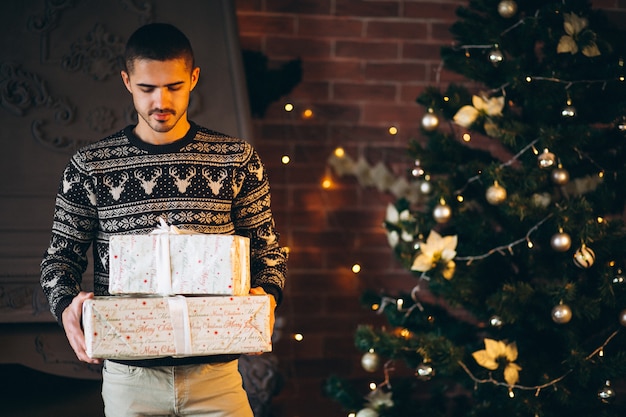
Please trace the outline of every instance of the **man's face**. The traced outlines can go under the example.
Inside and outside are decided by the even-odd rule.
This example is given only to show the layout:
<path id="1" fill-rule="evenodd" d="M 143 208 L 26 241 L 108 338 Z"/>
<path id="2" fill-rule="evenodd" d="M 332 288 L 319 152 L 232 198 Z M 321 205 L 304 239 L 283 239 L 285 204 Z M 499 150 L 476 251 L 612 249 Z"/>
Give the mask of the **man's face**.
<path id="1" fill-rule="evenodd" d="M 139 117 L 138 131 L 144 134 L 172 133 L 172 139 L 182 138 L 188 129 L 187 112 L 190 94 L 197 83 L 199 74 L 199 68 L 190 69 L 182 58 L 164 61 L 142 59 L 135 60 L 133 66 L 129 73 L 122 71 L 122 78 L 127 89 L 132 95 L 134 105 Z"/>

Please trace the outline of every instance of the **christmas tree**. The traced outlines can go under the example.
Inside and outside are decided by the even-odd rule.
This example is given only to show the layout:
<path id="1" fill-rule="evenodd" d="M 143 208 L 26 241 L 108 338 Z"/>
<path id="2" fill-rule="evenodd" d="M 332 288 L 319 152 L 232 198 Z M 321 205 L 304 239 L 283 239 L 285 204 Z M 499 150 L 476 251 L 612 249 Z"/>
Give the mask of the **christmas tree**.
<path id="1" fill-rule="evenodd" d="M 457 9 L 458 20 L 450 29 L 456 41 L 441 51 L 443 67 L 468 79 L 468 84 L 429 87 L 416 101 L 424 108 L 421 139 L 412 141 L 407 151 L 416 164 L 409 169 L 411 183 L 419 189 L 422 198 L 413 200 L 401 197 L 387 208 L 385 225 L 389 242 L 400 263 L 411 273 L 416 286 L 407 294 L 365 293 L 362 302 L 378 313 L 384 313 L 390 325 L 380 328 L 365 324 L 356 329 L 355 344 L 363 352 L 362 363 L 366 370 L 380 373 L 382 381 L 367 394 L 338 376 L 329 377 L 325 391 L 358 417 L 395 416 L 626 416 L 626 401 L 620 398 L 620 387 L 626 375 L 626 208 L 626 69 L 624 65 L 626 33 L 612 28 L 605 15 L 585 1 L 481 0 Z M 397 376 L 392 369 L 402 362 L 410 372 Z"/>

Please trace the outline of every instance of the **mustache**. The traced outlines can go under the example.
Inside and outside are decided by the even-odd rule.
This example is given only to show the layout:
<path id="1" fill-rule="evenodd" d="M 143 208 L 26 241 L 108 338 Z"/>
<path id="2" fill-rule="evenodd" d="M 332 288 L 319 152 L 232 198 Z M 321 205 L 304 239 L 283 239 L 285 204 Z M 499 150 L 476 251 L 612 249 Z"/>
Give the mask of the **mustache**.
<path id="1" fill-rule="evenodd" d="M 173 115 L 177 114 L 176 113 L 175 110 L 167 108 L 163 109 L 157 108 L 150 110 L 148 114 L 151 115 L 157 113 L 169 113 Z"/>

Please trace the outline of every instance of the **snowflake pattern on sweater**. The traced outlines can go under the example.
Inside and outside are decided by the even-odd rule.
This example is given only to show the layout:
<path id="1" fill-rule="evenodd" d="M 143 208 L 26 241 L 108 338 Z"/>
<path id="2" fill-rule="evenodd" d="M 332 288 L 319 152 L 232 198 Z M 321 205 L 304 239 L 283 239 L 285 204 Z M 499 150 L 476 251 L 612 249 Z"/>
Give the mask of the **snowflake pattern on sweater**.
<path id="1" fill-rule="evenodd" d="M 258 154 L 248 142 L 192 124 L 185 138 L 166 145 L 152 145 L 142 141 L 133 134 L 133 125 L 83 148 L 74 154 L 63 173 L 56 200 L 50 245 L 44 255 L 41 265 L 41 284 L 53 314 L 59 322 L 61 313 L 81 290 L 82 275 L 87 269 L 87 252 L 92 248 L 94 263 L 94 295 L 108 295 L 108 237 L 117 234 L 148 234 L 157 227 L 159 217 L 180 228 L 208 234 L 235 234 L 250 238 L 251 258 L 251 286 L 263 288 L 281 301 L 286 272 L 286 252 L 280 246 L 270 206 L 270 191 L 268 178 Z"/>

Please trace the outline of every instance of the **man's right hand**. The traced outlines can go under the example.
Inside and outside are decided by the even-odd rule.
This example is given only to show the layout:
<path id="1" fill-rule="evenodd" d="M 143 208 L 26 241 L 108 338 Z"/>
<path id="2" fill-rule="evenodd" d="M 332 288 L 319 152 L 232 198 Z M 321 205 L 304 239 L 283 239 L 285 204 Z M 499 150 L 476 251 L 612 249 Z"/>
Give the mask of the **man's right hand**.
<path id="1" fill-rule="evenodd" d="M 72 303 L 62 312 L 62 323 L 68 340 L 78 359 L 81 361 L 92 364 L 98 364 L 103 361 L 100 359 L 94 359 L 87 356 L 84 332 L 81 326 L 81 321 L 83 304 L 85 300 L 93 298 L 94 294 L 82 291 L 72 301 Z"/>

